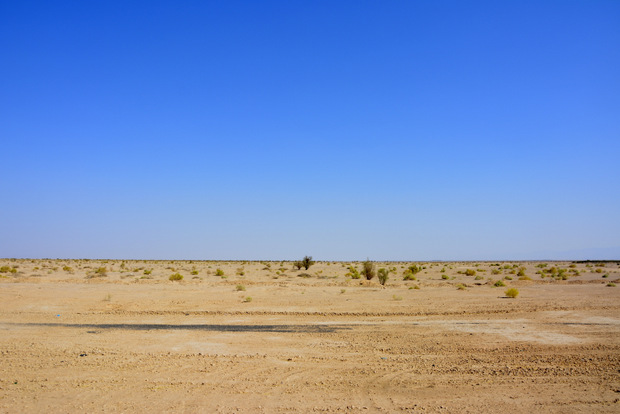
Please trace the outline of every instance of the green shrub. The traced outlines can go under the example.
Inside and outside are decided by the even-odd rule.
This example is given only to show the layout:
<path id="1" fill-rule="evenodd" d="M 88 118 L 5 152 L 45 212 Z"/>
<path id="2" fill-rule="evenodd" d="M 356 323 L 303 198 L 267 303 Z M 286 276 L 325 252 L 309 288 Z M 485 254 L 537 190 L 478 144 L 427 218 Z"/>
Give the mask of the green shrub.
<path id="1" fill-rule="evenodd" d="M 311 266 L 316 263 L 312 260 L 312 256 L 305 256 L 301 261 L 302 266 L 306 269 L 304 270 L 308 270 L 310 266 Z"/>
<path id="2" fill-rule="evenodd" d="M 244 285 L 239 284 L 239 285 L 236 286 L 236 291 L 245 291 L 246 289 Z"/>
<path id="3" fill-rule="evenodd" d="M 381 285 L 385 285 L 385 284 L 389 277 L 389 273 L 390 271 L 384 268 L 380 268 L 378 271 L 378 278 Z"/>
<path id="4" fill-rule="evenodd" d="M 372 261 L 368 260 L 364 262 L 363 263 L 363 268 L 361 272 L 362 275 L 366 277 L 367 280 L 371 280 L 376 276 L 376 272 L 374 263 Z"/>
<path id="5" fill-rule="evenodd" d="M 483 279 L 483 277 L 479 275 L 478 274 L 475 278 L 475 280 L 479 280 Z"/>
<path id="6" fill-rule="evenodd" d="M 143 275 L 150 275 L 152 274 L 152 270 L 145 269 L 143 273 L 145 274 Z"/>
<path id="7" fill-rule="evenodd" d="M 609 283 L 605 286 L 610 287 L 616 287 L 616 284 L 612 282 Z"/>
<path id="8" fill-rule="evenodd" d="M 457 287 L 458 290 L 465 290 L 466 288 L 466 286 L 462 284 L 458 284 Z"/>
<path id="9" fill-rule="evenodd" d="M 507 297 L 511 298 L 515 298 L 518 296 L 519 292 L 516 288 L 511 288 L 509 289 L 508 289 L 504 292 Z"/>
<path id="10" fill-rule="evenodd" d="M 360 279 L 361 277 L 360 273 L 355 267 L 351 266 L 348 267 L 349 272 L 345 274 L 345 277 L 350 277 L 353 279 Z"/>
<path id="11" fill-rule="evenodd" d="M 470 269 L 466 269 L 465 274 L 465 275 L 470 276 L 475 276 L 476 274 L 476 270 Z"/>
<path id="12" fill-rule="evenodd" d="M 245 298 L 244 301 L 246 303 L 252 302 L 252 297 L 249 297 L 249 296 Z"/>
<path id="13" fill-rule="evenodd" d="M 64 267 L 63 265 L 63 271 L 70 272 L 74 271 L 72 270 L 74 269 L 69 266 L 65 265 Z"/>
<path id="14" fill-rule="evenodd" d="M 449 276 L 444 274 L 440 276 L 442 277 L 441 278 L 445 280 L 449 279 Z"/>
<path id="15" fill-rule="evenodd" d="M 215 275 L 218 276 L 224 276 L 224 271 L 218 268 L 219 269 L 216 269 Z"/>
<path id="16" fill-rule="evenodd" d="M 495 288 L 496 287 L 502 287 L 506 286 L 502 280 L 499 280 L 494 283 Z"/>
<path id="17" fill-rule="evenodd" d="M 173 273 L 169 278 L 170 281 L 179 281 L 183 279 L 183 277 L 182 275 L 178 273 Z"/>
<path id="18" fill-rule="evenodd" d="M 520 280 L 532 280 L 529 276 L 525 275 L 518 278 Z"/>
<path id="19" fill-rule="evenodd" d="M 404 277 L 403 280 L 416 280 L 415 275 L 420 272 L 423 268 L 422 266 L 412 265 L 410 265 L 403 273 Z M 443 271 L 441 272 L 445 272 L 445 268 L 441 270 Z"/>

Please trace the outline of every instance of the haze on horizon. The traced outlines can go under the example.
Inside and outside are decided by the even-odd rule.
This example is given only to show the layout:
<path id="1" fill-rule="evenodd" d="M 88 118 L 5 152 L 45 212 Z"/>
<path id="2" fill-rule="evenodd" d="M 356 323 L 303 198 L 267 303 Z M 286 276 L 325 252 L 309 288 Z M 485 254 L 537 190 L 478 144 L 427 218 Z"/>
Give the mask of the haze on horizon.
<path id="1" fill-rule="evenodd" d="M 4 64 L 0 66 L 0 137 L 3 158 L 0 168 L 0 257 L 35 258 L 187 259 L 297 259 L 309 254 L 320 260 L 455 260 L 620 259 L 620 73 L 620 3 L 615 1 L 454 1 L 380 2 L 275 1 L 155 2 L 151 3 L 22 1 L 0 3 L 0 37 Z"/>

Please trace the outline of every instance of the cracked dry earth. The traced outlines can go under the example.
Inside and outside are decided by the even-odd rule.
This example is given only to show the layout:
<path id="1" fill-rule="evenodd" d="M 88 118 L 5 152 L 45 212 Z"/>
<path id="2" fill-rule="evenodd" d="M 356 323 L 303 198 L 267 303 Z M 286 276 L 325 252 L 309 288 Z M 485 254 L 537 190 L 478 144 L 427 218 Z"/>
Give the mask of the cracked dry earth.
<path id="1" fill-rule="evenodd" d="M 518 299 L 506 299 L 498 289 L 482 285 L 463 291 L 438 283 L 414 291 L 399 283 L 386 288 L 349 281 L 326 281 L 292 278 L 275 280 L 249 275 L 245 277 L 247 291 L 235 291 L 236 281 L 204 281 L 192 283 L 110 280 L 91 282 L 77 276 L 61 279 L 27 277 L 0 282 L 0 413 L 130 412 L 219 412 L 223 413 L 370 412 L 558 412 L 620 412 L 620 290 L 596 283 L 522 284 Z M 254 300 L 243 302 L 249 294 Z"/>

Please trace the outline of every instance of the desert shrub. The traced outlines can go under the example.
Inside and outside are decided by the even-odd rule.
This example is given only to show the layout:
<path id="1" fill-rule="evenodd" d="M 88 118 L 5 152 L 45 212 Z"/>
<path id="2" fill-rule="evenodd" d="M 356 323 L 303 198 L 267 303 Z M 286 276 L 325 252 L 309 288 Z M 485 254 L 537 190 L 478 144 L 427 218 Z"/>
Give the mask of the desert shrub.
<path id="1" fill-rule="evenodd" d="M 361 273 L 361 274 L 366 277 L 367 280 L 372 280 L 376 275 L 375 265 L 372 261 L 368 260 L 367 260 L 363 263 L 363 267 Z"/>
<path id="2" fill-rule="evenodd" d="M 479 275 L 477 275 L 476 277 L 475 275 L 475 280 L 479 280 L 483 279 L 483 277 Z"/>
<path id="3" fill-rule="evenodd" d="M 493 275 L 496 275 L 501 273 L 502 272 L 498 269 L 493 269 L 492 272 Z"/>
<path id="4" fill-rule="evenodd" d="M 182 275 L 178 273 L 173 273 L 169 278 L 170 281 L 179 281 L 183 279 L 183 277 Z"/>
<path id="5" fill-rule="evenodd" d="M 246 289 L 244 285 L 239 284 L 239 285 L 236 286 L 236 291 L 245 291 Z"/>
<path id="6" fill-rule="evenodd" d="M 517 276 L 522 277 L 520 276 L 525 276 L 525 268 L 523 267 L 521 267 L 517 273 Z"/>
<path id="7" fill-rule="evenodd" d="M 616 285 L 615 283 L 611 282 L 606 285 L 608 287 L 615 287 Z"/>
<path id="8" fill-rule="evenodd" d="M 351 266 L 348 267 L 349 272 L 345 274 L 345 277 L 350 277 L 353 279 L 360 279 L 361 277 L 360 273 L 355 267 Z"/>
<path id="9" fill-rule="evenodd" d="M 378 279 L 381 285 L 385 285 L 385 284 L 389 277 L 389 273 L 390 271 L 384 268 L 380 268 L 378 271 Z"/>
<path id="10" fill-rule="evenodd" d="M 70 272 L 74 271 L 72 270 L 74 269 L 69 266 L 65 265 L 64 267 L 63 265 L 63 271 Z"/>
<path id="11" fill-rule="evenodd" d="M 596 268 L 595 271 L 597 273 L 602 273 L 602 269 L 600 268 Z"/>
<path id="12" fill-rule="evenodd" d="M 392 299 L 396 301 L 401 301 L 403 299 L 402 296 L 394 295 L 393 295 Z"/>
<path id="13" fill-rule="evenodd" d="M 462 284 L 458 284 L 457 287 L 458 290 L 465 290 L 466 288 L 466 286 Z"/>
<path id="14" fill-rule="evenodd" d="M 7 266 L 3 266 L 1 267 L 0 268 L 0 273 L 7 273 L 11 271 L 11 267 Z"/>
<path id="15" fill-rule="evenodd" d="M 506 286 L 504 282 L 501 280 L 499 280 L 494 283 L 495 288 L 496 287 L 502 287 Z"/>
<path id="16" fill-rule="evenodd" d="M 508 280 L 512 280 L 514 279 L 510 276 L 505 276 L 505 278 L 503 279 Z"/>
<path id="17" fill-rule="evenodd" d="M 470 269 L 466 269 L 465 274 L 465 275 L 470 276 L 475 276 L 476 274 L 476 270 Z"/>
<path id="18" fill-rule="evenodd" d="M 145 269 L 143 273 L 145 274 L 143 275 L 151 275 L 152 271 L 153 270 Z"/>
<path id="19" fill-rule="evenodd" d="M 519 292 L 516 288 L 511 288 L 509 289 L 508 289 L 504 292 L 507 297 L 511 298 L 515 298 L 518 296 Z"/>
<path id="20" fill-rule="evenodd" d="M 440 276 L 442 277 L 441 278 L 445 280 L 449 279 L 449 276 L 444 274 Z"/>
<path id="21" fill-rule="evenodd" d="M 420 272 L 423 268 L 422 266 L 412 265 L 410 265 L 403 273 L 404 277 L 403 280 L 416 280 L 415 275 Z M 445 268 L 443 270 L 445 273 Z"/>
<path id="22" fill-rule="evenodd" d="M 192 270 L 191 273 L 190 271 L 191 275 L 198 275 L 199 271 L 198 273 L 198 270 L 194 270 L 196 269 Z"/>
<path id="23" fill-rule="evenodd" d="M 216 269 L 215 275 L 218 276 L 224 276 L 224 272 L 223 270 L 218 268 L 219 269 Z"/>
<path id="24" fill-rule="evenodd" d="M 310 266 L 311 266 L 316 263 L 312 260 L 312 256 L 306 256 L 301 260 L 302 268 L 303 266 L 305 270 L 308 270 Z"/>
<path id="25" fill-rule="evenodd" d="M 529 276 L 525 275 L 518 278 L 520 280 L 532 280 Z"/>
<path id="26" fill-rule="evenodd" d="M 299 277 L 306 278 L 311 278 L 312 276 L 311 274 L 305 273 L 301 273 L 297 276 Z"/>
<path id="27" fill-rule="evenodd" d="M 96 274 L 105 275 L 107 274 L 107 268 L 105 267 L 100 267 L 96 269 L 94 271 Z"/>
<path id="28" fill-rule="evenodd" d="M 608 274 L 604 274 L 603 276 L 602 274 L 602 278 L 607 278 L 610 276 Z"/>
<path id="29" fill-rule="evenodd" d="M 240 276 L 244 276 L 245 274 L 244 268 L 242 267 L 236 269 L 236 274 Z M 284 271 L 283 270 L 281 267 L 280 272 Z"/>
<path id="30" fill-rule="evenodd" d="M 245 297 L 244 302 L 247 303 L 252 302 L 252 297 L 247 296 L 249 297 Z"/>

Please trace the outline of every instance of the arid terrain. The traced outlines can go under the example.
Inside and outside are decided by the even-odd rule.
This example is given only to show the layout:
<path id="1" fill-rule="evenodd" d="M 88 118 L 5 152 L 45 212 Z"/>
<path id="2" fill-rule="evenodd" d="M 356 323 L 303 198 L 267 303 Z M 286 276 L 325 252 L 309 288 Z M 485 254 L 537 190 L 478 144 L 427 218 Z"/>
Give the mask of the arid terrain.
<path id="1" fill-rule="evenodd" d="M 307 269 L 296 270 L 291 262 L 41 260 L 1 259 L 0 282 L 0 413 L 130 412 L 279 413 L 304 412 L 470 412 L 620 413 L 620 285 L 619 263 L 524 262 L 376 263 L 376 267 L 391 270 L 385 287 L 377 279 L 356 278 L 362 263 L 318 262 Z M 506 297 L 509 287 L 519 290 L 516 298 Z M 177 273 L 183 280 L 168 280 Z"/>

